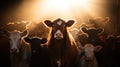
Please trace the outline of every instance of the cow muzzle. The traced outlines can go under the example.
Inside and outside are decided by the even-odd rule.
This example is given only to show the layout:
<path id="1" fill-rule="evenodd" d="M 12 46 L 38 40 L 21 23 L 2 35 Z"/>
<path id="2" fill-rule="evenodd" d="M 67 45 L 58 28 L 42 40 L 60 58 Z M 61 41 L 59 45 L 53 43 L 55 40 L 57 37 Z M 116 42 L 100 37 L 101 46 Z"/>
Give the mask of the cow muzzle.
<path id="1" fill-rule="evenodd" d="M 58 39 L 62 39 L 63 37 L 63 33 L 59 30 L 55 33 L 54 38 Z"/>
<path id="2" fill-rule="evenodd" d="M 10 53 L 17 53 L 19 51 L 15 48 L 11 49 L 10 48 Z"/>

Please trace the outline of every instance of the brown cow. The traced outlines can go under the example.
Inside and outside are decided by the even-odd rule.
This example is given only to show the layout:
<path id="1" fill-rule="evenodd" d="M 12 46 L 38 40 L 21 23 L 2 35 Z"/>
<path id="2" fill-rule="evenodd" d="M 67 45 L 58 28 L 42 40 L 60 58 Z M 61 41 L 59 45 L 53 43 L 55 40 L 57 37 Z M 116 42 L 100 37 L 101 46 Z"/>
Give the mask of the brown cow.
<path id="1" fill-rule="evenodd" d="M 51 59 L 51 63 L 52 67 L 76 67 L 75 64 L 76 59 L 77 55 L 77 47 L 74 40 L 71 40 L 74 38 L 71 38 L 71 36 L 67 29 L 67 27 L 69 27 L 73 25 L 74 21 L 75 20 L 70 20 L 66 22 L 64 20 L 60 19 L 57 19 L 53 21 L 53 22 L 49 20 L 45 20 L 45 22 L 44 22 L 47 26 L 52 28 L 50 34 L 49 34 L 50 36 L 48 40 L 49 40 L 48 42 L 48 46 L 50 53 Z"/>

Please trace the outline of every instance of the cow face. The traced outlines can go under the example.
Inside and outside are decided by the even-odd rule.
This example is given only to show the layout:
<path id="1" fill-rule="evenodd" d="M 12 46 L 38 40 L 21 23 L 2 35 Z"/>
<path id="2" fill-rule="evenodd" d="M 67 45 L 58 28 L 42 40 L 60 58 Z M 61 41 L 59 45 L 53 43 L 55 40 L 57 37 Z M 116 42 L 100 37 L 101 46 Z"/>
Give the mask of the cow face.
<path id="1" fill-rule="evenodd" d="M 100 46 L 94 46 L 91 44 L 85 44 L 83 48 L 84 50 L 84 54 L 86 58 L 86 60 L 92 60 L 94 57 L 94 53 L 100 51 L 102 47 Z"/>
<path id="2" fill-rule="evenodd" d="M 99 38 L 99 34 L 103 32 L 104 30 L 100 28 L 98 29 L 94 28 L 90 29 L 82 28 L 81 30 L 85 33 L 89 34 L 88 35 L 87 41 L 93 44 L 97 44 L 95 43 L 100 40 Z"/>
<path id="3" fill-rule="evenodd" d="M 30 43 L 31 47 L 32 55 L 34 53 L 38 53 L 41 49 L 41 47 L 42 49 L 41 44 L 43 44 L 47 42 L 47 38 L 40 38 L 36 37 L 32 38 L 26 37 L 23 39 L 28 43 Z"/>
<path id="4" fill-rule="evenodd" d="M 27 31 L 21 32 L 17 31 L 13 31 L 11 32 L 7 32 L 9 33 L 9 37 L 10 47 L 10 52 L 13 53 L 18 53 L 19 51 L 19 49 L 21 45 L 21 37 L 26 35 L 27 33 Z"/>
<path id="5" fill-rule="evenodd" d="M 50 20 L 46 20 L 44 23 L 49 27 L 52 27 L 52 33 L 54 38 L 56 39 L 60 39 L 64 38 L 66 30 L 66 27 L 69 27 L 73 25 L 74 21 L 73 20 L 69 20 L 66 24 L 64 20 L 58 19 L 52 22 Z"/>

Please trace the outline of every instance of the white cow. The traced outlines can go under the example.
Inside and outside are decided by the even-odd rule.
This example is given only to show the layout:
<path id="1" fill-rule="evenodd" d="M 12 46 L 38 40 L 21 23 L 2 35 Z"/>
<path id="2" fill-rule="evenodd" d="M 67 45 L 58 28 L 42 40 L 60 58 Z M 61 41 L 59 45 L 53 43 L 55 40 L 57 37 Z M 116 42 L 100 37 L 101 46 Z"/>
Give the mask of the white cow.
<path id="1" fill-rule="evenodd" d="M 98 63 L 95 56 L 95 52 L 97 52 L 101 50 L 102 47 L 98 45 L 97 46 L 93 46 L 92 44 L 85 44 L 84 47 L 79 47 L 80 51 L 82 50 L 82 57 L 80 58 L 80 61 L 79 61 L 79 67 L 98 67 Z M 81 53 L 80 53 L 81 54 Z M 81 56 L 81 55 L 80 56 Z"/>
<path id="2" fill-rule="evenodd" d="M 10 50 L 10 55 L 11 63 L 11 67 L 28 67 L 29 66 L 28 62 L 30 58 L 29 59 L 30 55 L 30 49 L 29 45 L 25 44 L 22 39 L 22 37 L 28 34 L 27 31 L 21 32 L 14 30 L 16 31 L 8 32 L 9 36 Z"/>

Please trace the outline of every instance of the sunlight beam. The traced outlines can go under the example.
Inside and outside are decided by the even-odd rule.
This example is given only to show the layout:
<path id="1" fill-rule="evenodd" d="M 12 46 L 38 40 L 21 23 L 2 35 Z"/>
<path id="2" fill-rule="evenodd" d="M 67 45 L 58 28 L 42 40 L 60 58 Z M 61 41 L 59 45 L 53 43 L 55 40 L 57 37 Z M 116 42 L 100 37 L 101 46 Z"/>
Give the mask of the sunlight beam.
<path id="1" fill-rule="evenodd" d="M 105 4 L 104 0 L 30 0 L 32 1 L 27 2 L 29 1 L 26 1 L 22 4 L 20 8 L 16 9 L 16 12 L 14 9 L 13 14 L 14 12 L 16 16 L 17 15 L 18 18 L 23 18 L 28 20 L 29 21 L 39 21 L 43 22 L 46 18 L 47 19 L 53 20 L 59 18 L 66 20 L 70 19 L 85 20 L 85 19 L 87 20 L 89 18 L 101 16 L 104 16 L 105 14 L 104 12 L 106 11 L 103 4 Z"/>

